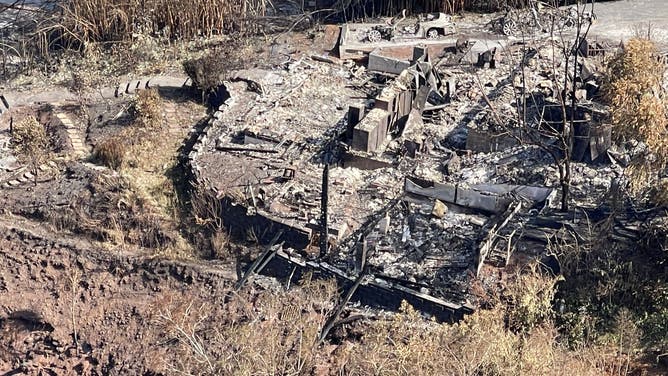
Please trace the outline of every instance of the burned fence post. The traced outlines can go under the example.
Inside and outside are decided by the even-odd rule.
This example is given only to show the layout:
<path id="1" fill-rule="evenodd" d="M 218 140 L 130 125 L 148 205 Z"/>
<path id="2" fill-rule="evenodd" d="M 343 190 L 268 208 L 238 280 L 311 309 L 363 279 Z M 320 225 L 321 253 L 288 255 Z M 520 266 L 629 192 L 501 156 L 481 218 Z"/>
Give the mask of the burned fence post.
<path id="1" fill-rule="evenodd" d="M 328 158 L 325 158 L 325 164 L 323 170 L 322 180 L 321 201 L 321 209 L 320 232 L 320 256 L 323 257 L 327 254 L 328 246 L 328 190 L 329 168 Z"/>

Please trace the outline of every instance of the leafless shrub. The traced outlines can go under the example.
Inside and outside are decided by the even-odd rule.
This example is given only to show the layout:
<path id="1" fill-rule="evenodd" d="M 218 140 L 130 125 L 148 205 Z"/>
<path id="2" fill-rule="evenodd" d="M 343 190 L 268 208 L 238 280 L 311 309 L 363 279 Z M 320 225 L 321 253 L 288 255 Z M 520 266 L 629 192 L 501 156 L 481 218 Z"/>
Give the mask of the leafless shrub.
<path id="1" fill-rule="evenodd" d="M 213 191 L 201 185 L 194 187 L 191 193 L 190 208 L 190 213 L 194 223 L 198 226 L 200 234 L 205 240 L 208 239 L 208 244 L 202 244 L 210 247 L 211 256 L 220 259 L 227 259 L 232 256 L 230 235 L 223 222 L 222 215 L 223 211 L 221 199 L 219 199 Z"/>
<path id="2" fill-rule="evenodd" d="M 219 259 L 226 259 L 230 256 L 231 244 L 229 235 L 223 229 L 219 229 L 212 234 L 210 238 L 210 243 L 212 250 L 214 256 Z"/>
<path id="3" fill-rule="evenodd" d="M 162 117 L 162 99 L 156 89 L 140 90 L 135 97 L 132 109 L 135 116 L 135 121 L 133 125 L 138 128 L 151 131 L 161 128 L 163 124 Z"/>
<path id="4" fill-rule="evenodd" d="M 222 205 L 220 199 L 216 197 L 215 193 L 209 189 L 201 185 L 193 188 L 191 199 L 192 214 L 196 224 L 203 226 L 214 232 L 219 231 L 224 229 L 221 214 L 222 216 Z"/>
<path id="5" fill-rule="evenodd" d="M 632 32 L 633 38 L 638 39 L 643 39 L 656 42 L 664 37 L 650 21 L 646 23 L 641 23 L 635 24 L 632 28 Z"/>
<path id="6" fill-rule="evenodd" d="M 589 224 L 586 233 L 577 234 L 568 228 L 562 228 L 547 238 L 547 245 L 546 250 L 548 255 L 554 256 L 558 261 L 561 269 L 561 273 L 567 275 L 575 275 L 588 268 L 590 257 L 595 257 L 591 251 L 594 243 L 591 239 L 596 239 L 596 231 L 601 231 L 600 235 L 607 234 L 606 230 L 602 227 L 595 227 Z M 599 244 L 602 244 L 605 239 L 601 238 Z"/>
<path id="7" fill-rule="evenodd" d="M 44 126 L 38 122 L 35 117 L 29 116 L 19 122 L 13 127 L 11 135 L 11 146 L 18 155 L 19 159 L 26 163 L 30 164 L 32 173 L 34 177 L 34 184 L 37 185 L 37 177 L 40 165 L 48 161 L 50 154 L 50 147 Z"/>
<path id="8" fill-rule="evenodd" d="M 243 45 L 239 40 L 232 40 L 198 58 L 188 60 L 183 62 L 183 68 L 186 73 L 191 79 L 195 87 L 202 92 L 203 102 L 208 96 L 217 94 L 215 92 L 222 83 L 226 75 L 229 71 L 243 67 L 250 54 L 248 47 Z"/>
<path id="9" fill-rule="evenodd" d="M 615 136 L 621 140 L 634 139 L 646 143 L 648 153 L 636 155 L 627 173 L 630 183 L 631 192 L 638 196 L 652 190 L 655 202 L 665 203 L 668 196 L 665 189 L 666 185 L 661 182 L 658 183 L 656 172 L 663 170 L 668 163 L 668 100 L 662 85 L 667 65 L 659 58 L 655 43 L 645 39 L 632 39 L 624 47 L 624 51 L 608 63 L 608 81 L 605 85 L 605 97 L 610 103 Z"/>

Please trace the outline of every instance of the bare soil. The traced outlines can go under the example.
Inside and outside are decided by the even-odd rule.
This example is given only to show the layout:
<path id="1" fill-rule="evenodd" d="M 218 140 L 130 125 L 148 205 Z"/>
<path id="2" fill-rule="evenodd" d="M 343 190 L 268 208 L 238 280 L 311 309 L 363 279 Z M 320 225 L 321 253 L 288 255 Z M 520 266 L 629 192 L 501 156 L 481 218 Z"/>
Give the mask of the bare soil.
<path id="1" fill-rule="evenodd" d="M 1 240 L 0 304 L 0 369 L 7 374 L 63 375 L 68 374 L 154 374 L 162 372 L 164 365 L 172 362 L 168 343 L 161 342 L 161 333 L 152 322 L 153 315 L 170 297 L 183 296 L 210 302 L 222 301 L 234 277 L 224 268 L 214 264 L 190 264 L 143 257 L 137 254 L 115 253 L 78 237 L 64 236 L 17 218 L 5 218 L 0 221 Z"/>

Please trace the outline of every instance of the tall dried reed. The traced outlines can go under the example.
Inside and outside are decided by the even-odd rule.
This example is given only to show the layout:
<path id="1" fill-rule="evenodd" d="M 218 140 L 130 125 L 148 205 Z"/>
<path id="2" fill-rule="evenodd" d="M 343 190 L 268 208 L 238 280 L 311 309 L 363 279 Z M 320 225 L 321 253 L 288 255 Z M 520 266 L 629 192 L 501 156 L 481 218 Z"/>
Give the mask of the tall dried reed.
<path id="1" fill-rule="evenodd" d="M 165 36 L 171 39 L 202 37 L 209 37 L 216 34 L 245 28 L 242 19 L 264 15 L 267 8 L 267 0 L 194 0 L 188 1 L 166 0 L 67 0 L 57 3 L 59 17 L 52 19 L 52 23 L 40 31 L 53 36 L 57 35 L 61 40 L 83 44 L 91 42 L 116 42 L 129 41 L 139 33 L 146 33 Z"/>

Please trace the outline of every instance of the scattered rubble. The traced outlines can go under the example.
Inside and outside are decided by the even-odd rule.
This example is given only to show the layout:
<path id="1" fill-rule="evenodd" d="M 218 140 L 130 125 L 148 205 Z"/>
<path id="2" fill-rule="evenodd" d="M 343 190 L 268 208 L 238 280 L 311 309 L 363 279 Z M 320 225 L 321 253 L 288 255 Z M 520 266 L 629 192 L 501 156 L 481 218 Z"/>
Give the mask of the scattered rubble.
<path id="1" fill-rule="evenodd" d="M 280 230 L 280 249 L 269 266 L 281 260 L 283 271 L 272 271 L 288 278 L 294 277 L 294 267 L 314 270 L 352 283 L 360 272 L 370 273 L 374 280 L 392 281 L 395 290 L 408 291 L 424 300 L 447 302 L 448 309 L 463 313 L 475 298 L 468 291 L 471 275 L 480 276 L 484 265 L 507 266 L 517 249 L 526 250 L 533 214 L 553 212 L 558 183 L 553 161 L 542 145 L 527 144 L 516 123 L 521 92 L 540 99 L 528 104 L 531 127 L 554 127 L 564 121 L 556 109 L 553 81 L 564 79 L 560 69 L 554 70 L 552 40 L 536 38 L 530 47 L 502 40 L 434 41 L 406 40 L 359 42 L 364 25 L 348 24 L 342 27 L 340 46 L 342 59 L 368 54 L 368 70 L 361 73 L 353 67 L 318 58 L 297 61 L 283 70 L 235 72 L 224 83 L 230 96 L 211 120 L 189 158 L 197 181 L 213 190 L 222 203 L 222 216 L 234 234 L 267 243 Z M 605 109 L 592 101 L 597 83 L 596 53 L 578 55 L 580 76 L 592 92 L 578 97 L 573 160 L 601 163 L 611 142 Z M 595 192 L 602 198 L 615 175 L 612 168 L 576 163 L 574 173 L 593 171 L 610 175 L 594 180 L 594 187 L 574 177 L 574 190 L 578 201 Z M 375 77 L 387 79 L 386 85 L 374 86 Z M 532 69 L 523 71 L 518 63 L 522 62 Z"/>
<path id="2" fill-rule="evenodd" d="M 484 268 L 510 264 L 516 251 L 531 253 L 542 230 L 535 223 L 554 217 L 559 184 L 553 159 L 559 147 L 549 136 L 570 120 L 574 126 L 572 184 L 574 199 L 582 207 L 604 197 L 621 170 L 607 159 L 624 160 L 624 152 L 613 149 L 606 108 L 596 101 L 601 82 L 599 58 L 612 50 L 611 44 L 595 39 L 582 40 L 577 56 L 560 56 L 559 41 L 539 33 L 524 41 L 480 33 L 456 34 L 450 17 L 436 13 L 414 22 L 404 17 L 380 24 L 345 24 L 340 29 L 337 58 L 326 53 L 309 53 L 277 65 L 232 70 L 220 76 L 220 102 L 208 123 L 196 132 L 187 157 L 194 185 L 211 191 L 220 204 L 217 208 L 226 228 L 238 238 L 271 245 L 251 272 L 270 272 L 292 280 L 309 271 L 338 278 L 345 285 L 351 285 L 364 275 L 358 295 L 388 294 L 395 303 L 405 298 L 444 319 L 459 317 L 475 307 L 475 298 L 468 289 L 473 278 L 484 278 Z M 63 143 L 73 158 L 84 158 L 104 135 L 99 128 L 84 129 L 56 106 L 51 110 L 52 127 L 61 130 Z M 131 80 L 100 91 L 101 97 L 117 104 L 144 89 L 173 90 L 189 86 L 186 77 L 154 77 Z M 28 178 L 0 138 L 0 182 L 11 188 Z M 564 67 L 576 66 L 576 89 L 571 94 L 559 88 L 575 79 Z M 544 16 L 565 23 L 573 22 L 571 15 L 549 10 Z M 519 20 L 506 14 L 501 31 L 510 35 L 510 24 Z M 113 121 L 122 122 L 128 110 L 119 106 Z M 2 96 L 0 108 L 7 114 L 12 103 Z M 542 24 L 535 9 L 531 9 L 535 26 Z M 539 141 L 527 134 L 528 128 L 542 135 Z M 337 32 L 329 28 L 327 33 L 332 40 Z M 366 66 L 350 62 L 368 59 Z"/>

